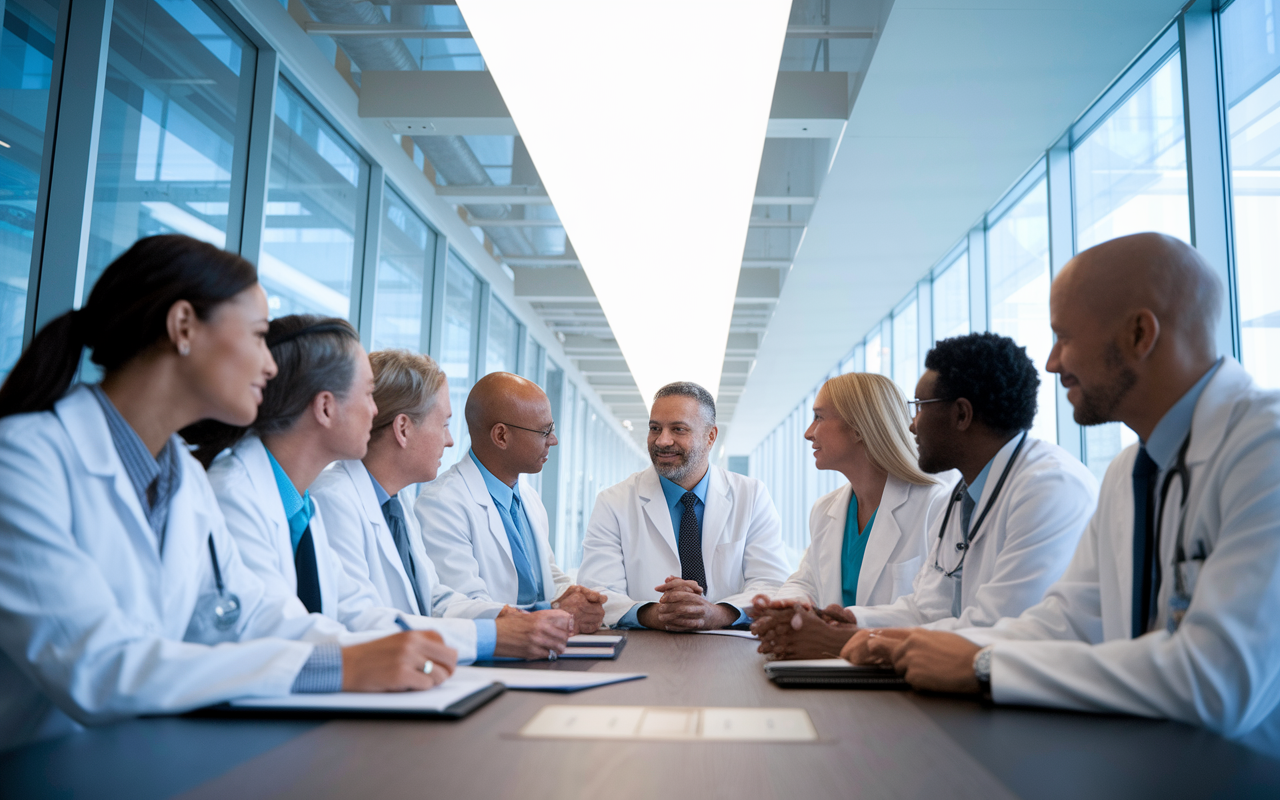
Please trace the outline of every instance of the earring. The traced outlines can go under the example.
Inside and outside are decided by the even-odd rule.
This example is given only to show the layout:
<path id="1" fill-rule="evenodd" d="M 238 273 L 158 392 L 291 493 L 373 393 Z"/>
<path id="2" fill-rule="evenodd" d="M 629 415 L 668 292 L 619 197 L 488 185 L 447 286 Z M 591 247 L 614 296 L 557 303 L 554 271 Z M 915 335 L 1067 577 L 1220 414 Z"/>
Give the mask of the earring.
<path id="1" fill-rule="evenodd" d="M 188 343 L 184 342 L 178 345 L 178 349 L 181 356 L 188 356 L 190 352 L 190 347 Z"/>

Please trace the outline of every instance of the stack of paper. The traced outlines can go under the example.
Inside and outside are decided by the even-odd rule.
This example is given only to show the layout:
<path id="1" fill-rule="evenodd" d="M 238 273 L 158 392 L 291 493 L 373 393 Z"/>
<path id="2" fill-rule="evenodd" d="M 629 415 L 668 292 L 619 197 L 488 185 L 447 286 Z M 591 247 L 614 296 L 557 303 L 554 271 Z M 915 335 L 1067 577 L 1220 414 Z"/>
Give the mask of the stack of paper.
<path id="1" fill-rule="evenodd" d="M 583 671 L 459 666 L 451 680 L 465 679 L 500 683 L 509 689 L 568 693 L 594 687 L 646 678 L 645 673 L 602 673 Z"/>
<path id="2" fill-rule="evenodd" d="M 611 659 L 615 658 L 625 645 L 627 639 L 622 635 L 577 635 L 569 638 L 565 652 L 558 658 L 594 658 Z"/>

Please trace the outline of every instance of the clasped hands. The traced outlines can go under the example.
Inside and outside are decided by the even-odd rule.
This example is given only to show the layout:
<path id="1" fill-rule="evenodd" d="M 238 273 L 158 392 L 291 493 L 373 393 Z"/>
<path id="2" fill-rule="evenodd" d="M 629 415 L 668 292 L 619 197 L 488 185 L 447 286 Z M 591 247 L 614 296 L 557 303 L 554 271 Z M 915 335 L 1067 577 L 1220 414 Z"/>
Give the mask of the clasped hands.
<path id="1" fill-rule="evenodd" d="M 739 610 L 731 605 L 711 603 L 704 595 L 702 588 L 697 582 L 669 575 L 665 582 L 654 588 L 662 595 L 657 602 L 643 605 L 637 613 L 637 619 L 644 626 L 653 629 L 677 632 L 682 631 L 711 630 L 727 627 L 735 623 L 740 616 Z"/>
<path id="2" fill-rule="evenodd" d="M 550 610 L 529 611 L 505 605 L 496 617 L 497 639 L 494 656 L 533 659 L 545 659 L 552 653 L 559 655 L 565 651 L 569 638 L 578 633 L 591 633 L 597 630 L 603 620 L 605 595 L 578 585 L 572 585 L 553 602 Z"/>
<path id="3" fill-rule="evenodd" d="M 760 638 L 759 652 L 781 659 L 814 659 L 840 657 L 842 648 L 858 630 L 855 615 L 836 604 L 817 611 L 807 601 L 792 599 L 771 599 L 763 595 L 755 595 L 749 614 L 754 620 L 750 629 Z"/>

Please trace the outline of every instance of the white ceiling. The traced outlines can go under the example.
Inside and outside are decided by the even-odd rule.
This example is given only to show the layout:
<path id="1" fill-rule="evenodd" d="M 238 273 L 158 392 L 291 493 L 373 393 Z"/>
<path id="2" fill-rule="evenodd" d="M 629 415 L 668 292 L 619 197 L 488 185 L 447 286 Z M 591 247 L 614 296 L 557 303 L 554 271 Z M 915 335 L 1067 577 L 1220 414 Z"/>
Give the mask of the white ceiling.
<path id="1" fill-rule="evenodd" d="M 748 454 L 803 398 L 872 326 L 942 257 L 1179 12 L 1183 0 L 895 0 L 885 24 L 841 144 L 780 297 L 725 440 L 724 454 Z"/>

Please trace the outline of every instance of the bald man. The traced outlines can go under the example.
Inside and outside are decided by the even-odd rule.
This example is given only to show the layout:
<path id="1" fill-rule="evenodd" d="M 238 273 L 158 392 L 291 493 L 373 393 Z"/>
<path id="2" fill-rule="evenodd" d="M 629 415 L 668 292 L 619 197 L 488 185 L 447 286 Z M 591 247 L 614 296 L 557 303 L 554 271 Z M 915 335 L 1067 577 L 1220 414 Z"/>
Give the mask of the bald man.
<path id="1" fill-rule="evenodd" d="M 475 601 L 491 603 L 496 614 L 519 613 L 557 608 L 569 612 L 574 620 L 573 633 L 591 633 L 598 629 L 604 617 L 603 594 L 576 585 L 556 566 L 548 538 L 548 516 L 535 489 L 520 476 L 541 472 L 551 447 L 557 444 L 549 399 L 537 385 L 517 375 L 499 372 L 484 376 L 472 387 L 464 411 L 473 446 L 468 454 L 436 480 L 424 486 L 414 507 L 422 528 L 425 548 L 443 584 Z"/>
<path id="2" fill-rule="evenodd" d="M 1068 263 L 1051 288 L 1051 322 L 1057 338 L 1046 368 L 1060 375 L 1080 425 L 1122 421 L 1141 439 L 1114 459 L 1103 481 L 1098 507 L 1067 570 L 1039 604 L 990 628 L 948 633 L 910 629 L 860 631 L 841 653 L 855 663 L 891 663 L 918 689 L 988 694 L 995 702 L 1169 718 L 1241 736 L 1264 722 L 1270 731 L 1280 717 L 1280 575 L 1280 393 L 1261 390 L 1234 359 L 1218 357 L 1214 334 L 1222 303 L 1222 286 L 1197 252 L 1176 239 L 1153 233 L 1119 238 L 1084 252 Z"/>

